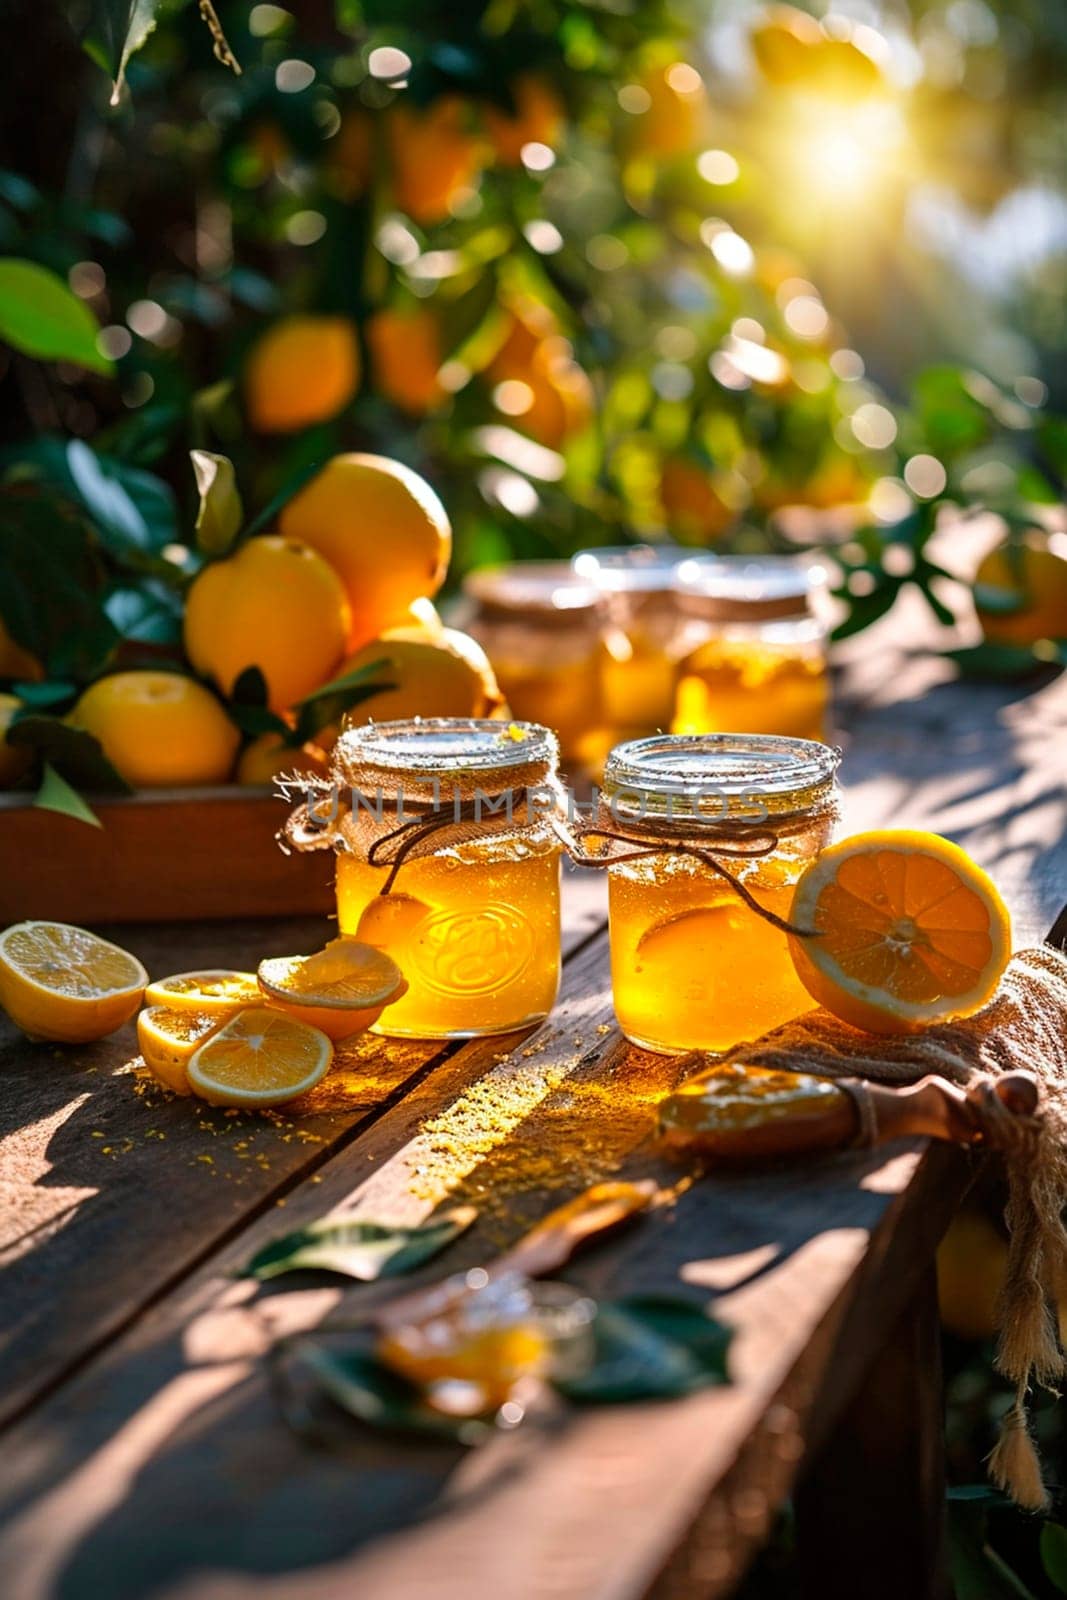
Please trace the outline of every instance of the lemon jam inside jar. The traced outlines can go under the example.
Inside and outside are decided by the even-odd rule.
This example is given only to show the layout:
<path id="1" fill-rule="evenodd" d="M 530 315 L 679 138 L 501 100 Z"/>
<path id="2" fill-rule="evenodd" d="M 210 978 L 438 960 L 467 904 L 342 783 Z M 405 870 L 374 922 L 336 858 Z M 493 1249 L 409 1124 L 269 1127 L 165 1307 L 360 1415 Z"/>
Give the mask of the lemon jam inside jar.
<path id="1" fill-rule="evenodd" d="M 608 867 L 611 965 L 615 1011 L 622 1031 L 635 1044 L 664 1054 L 698 1049 L 720 1054 L 814 1007 L 795 973 L 785 932 L 747 903 L 742 894 L 693 850 L 718 860 L 762 909 L 787 922 L 795 884 L 801 872 L 830 840 L 837 815 L 836 751 L 814 741 L 754 735 L 660 736 L 628 743 L 613 750 L 604 775 L 597 825 L 611 835 Z"/>
<path id="2" fill-rule="evenodd" d="M 825 620 L 825 571 L 819 564 L 792 556 L 704 556 L 682 562 L 677 572 L 678 605 L 689 619 L 695 642 L 679 667 L 671 731 L 682 734 L 741 731 L 819 740 L 826 738 L 829 703 L 828 632 Z"/>
<path id="3" fill-rule="evenodd" d="M 349 808 L 338 829 L 336 885 L 340 931 L 387 951 L 405 975 L 408 992 L 384 1012 L 374 1031 L 389 1035 L 425 1038 L 467 1038 L 510 1031 L 543 1020 L 555 1002 L 560 972 L 560 844 L 549 819 L 555 791 L 558 745 L 552 733 L 536 724 L 467 719 L 414 720 L 358 727 L 342 734 L 335 752 L 335 775 Z"/>

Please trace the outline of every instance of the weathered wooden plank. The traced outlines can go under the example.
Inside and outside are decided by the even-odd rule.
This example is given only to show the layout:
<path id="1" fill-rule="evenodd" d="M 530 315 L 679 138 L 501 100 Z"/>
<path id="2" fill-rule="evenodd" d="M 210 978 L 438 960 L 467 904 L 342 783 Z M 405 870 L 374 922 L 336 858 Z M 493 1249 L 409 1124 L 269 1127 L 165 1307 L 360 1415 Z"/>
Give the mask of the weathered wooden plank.
<path id="1" fill-rule="evenodd" d="M 373 1592 L 535 1599 L 547 1593 L 626 1600 L 673 1576 L 686 1586 L 665 1593 L 723 1594 L 788 1481 L 807 1437 L 847 1402 L 909 1292 L 909 1269 L 921 1272 L 957 1192 L 943 1152 L 842 1156 L 788 1172 L 709 1179 L 575 1267 L 572 1276 L 598 1293 L 691 1283 L 736 1327 L 731 1387 L 670 1405 L 586 1413 L 547 1438 L 526 1428 L 473 1455 L 362 1436 L 337 1455 L 312 1451 L 282 1428 L 265 1384 L 261 1356 L 272 1335 L 374 1299 L 323 1288 L 268 1294 L 226 1276 L 269 1233 L 344 1202 L 410 1217 L 456 1185 L 490 1205 L 484 1224 L 456 1250 L 458 1265 L 510 1238 L 568 1188 L 608 1165 L 667 1174 L 638 1142 L 663 1082 L 664 1064 L 618 1045 L 609 1031 L 604 948 L 594 943 L 571 965 L 567 1003 L 509 1067 L 482 1043 L 455 1053 L 289 1198 L 285 1212 L 264 1216 L 210 1258 L 8 1435 L 10 1522 L 1 1547 L 7 1592 L 31 1600 L 47 1595 L 234 1596 L 266 1591 L 297 1600 L 359 1588 Z M 1001 874 L 1023 939 L 1037 937 L 1051 919 L 1065 874 L 1063 686 L 1027 693 L 944 684 L 944 664 L 872 650 L 863 640 L 846 677 L 852 826 L 905 822 L 949 831 Z M 500 1128 L 476 1087 L 495 1072 L 517 1095 Z M 683 1571 L 668 1562 L 681 1545 L 697 1562 Z M 777 1477 L 764 1467 L 777 1451 Z"/>
<path id="2" fill-rule="evenodd" d="M 269 1293 L 226 1277 L 282 1219 L 263 1219 L 8 1437 L 13 1520 L 0 1546 L 0 1564 L 13 1596 L 87 1595 L 106 1577 L 110 1595 L 243 1595 L 262 1588 L 294 1600 L 346 1591 L 531 1598 L 545 1593 L 617 1600 L 642 1594 L 775 1400 L 826 1316 L 853 1282 L 898 1194 L 912 1195 L 909 1229 L 939 1227 L 935 1206 L 918 1203 L 940 1179 L 914 1184 L 917 1151 L 842 1156 L 790 1171 L 713 1177 L 578 1264 L 569 1275 L 596 1293 L 677 1288 L 680 1278 L 737 1328 L 729 1387 L 680 1403 L 584 1413 L 545 1440 L 535 1430 L 501 1438 L 474 1455 L 358 1434 L 337 1456 L 309 1448 L 280 1424 L 266 1382 L 261 1356 L 269 1337 L 372 1302 L 378 1292 L 313 1289 Z M 286 1226 L 338 1202 L 398 1218 L 416 1215 L 467 1162 L 447 1135 L 484 1103 L 488 1079 L 508 1088 L 504 1102 L 527 1113 L 512 1137 L 479 1145 L 465 1192 L 518 1193 L 536 1211 L 547 1207 L 559 1177 L 573 1187 L 579 1161 L 571 1142 L 594 1103 L 615 1098 L 628 1104 L 604 1150 L 580 1157 L 590 1175 L 602 1161 L 668 1181 L 679 1176 L 642 1147 L 620 1164 L 621 1145 L 646 1130 L 670 1064 L 620 1045 L 592 1058 L 584 1048 L 608 1006 L 602 955 L 593 947 L 573 963 L 575 989 L 557 1021 L 504 1063 L 478 1044 L 455 1056 L 323 1171 L 319 1197 L 297 1190 L 285 1211 Z M 455 1265 L 471 1264 L 524 1225 L 526 1205 L 498 1211 L 455 1252 Z M 900 1288 L 897 1275 L 878 1272 L 866 1295 L 866 1314 L 877 1321 Z M 909 1232 L 907 1255 L 921 1263 L 934 1241 Z M 532 1178 L 516 1162 L 514 1144 L 536 1150 Z M 471 1057 L 481 1054 L 483 1074 L 471 1090 Z M 425 1110 L 433 1106 L 437 1130 L 425 1131 Z M 796 1429 L 804 1426 L 804 1406 L 796 1399 Z"/>
<path id="3" fill-rule="evenodd" d="M 133 1025 L 87 1049 L 32 1045 L 0 1016 L 0 1079 L 4 1086 L 0 1116 L 0 1298 L 0 1421 L 12 1415 L 218 1245 L 221 1240 L 306 1175 L 401 1089 L 454 1047 L 365 1037 L 344 1047 L 328 1079 L 299 1106 L 268 1114 L 236 1114 L 175 1097 L 154 1082 L 140 1066 Z M 153 976 L 203 966 L 255 966 L 264 956 L 314 948 L 328 935 L 322 919 L 103 929 L 133 949 Z M 566 950 L 572 949 L 603 921 L 600 883 L 588 884 L 589 874 L 568 873 Z"/>

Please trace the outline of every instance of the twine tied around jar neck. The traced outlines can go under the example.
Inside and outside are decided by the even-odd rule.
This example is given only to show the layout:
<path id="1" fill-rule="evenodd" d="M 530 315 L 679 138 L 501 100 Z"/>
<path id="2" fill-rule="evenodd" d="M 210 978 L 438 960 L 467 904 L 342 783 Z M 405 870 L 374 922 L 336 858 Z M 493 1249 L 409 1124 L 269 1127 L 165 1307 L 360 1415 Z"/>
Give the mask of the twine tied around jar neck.
<path id="1" fill-rule="evenodd" d="M 687 833 L 680 819 L 644 816 L 632 822 L 616 814 L 601 796 L 593 819 L 567 836 L 567 849 L 573 861 L 582 866 L 601 868 L 659 856 L 683 857 L 697 861 L 726 883 L 753 913 L 783 933 L 806 939 L 818 936 L 819 929 L 798 926 L 760 903 L 735 870 L 726 866 L 721 858 L 739 862 L 757 862 L 776 854 L 785 844 L 810 832 L 818 818 L 810 812 L 799 816 L 749 822 L 736 818 L 716 822 L 702 817 Z M 592 839 L 607 841 L 606 848 L 589 852 L 584 841 Z M 817 817 L 835 817 L 837 808 L 832 801 L 821 809 Z"/>
<path id="2" fill-rule="evenodd" d="M 380 767 L 349 758 L 341 751 L 335 759 L 333 780 L 300 779 L 306 798 L 288 818 L 282 836 L 284 843 L 299 851 L 326 849 L 351 854 L 374 867 L 389 867 L 378 895 L 390 894 L 404 862 L 494 837 L 534 842 L 551 830 L 555 835 L 567 802 L 556 773 L 554 757 L 519 760 L 500 768 L 437 773 L 430 779 L 411 773 L 385 775 Z"/>

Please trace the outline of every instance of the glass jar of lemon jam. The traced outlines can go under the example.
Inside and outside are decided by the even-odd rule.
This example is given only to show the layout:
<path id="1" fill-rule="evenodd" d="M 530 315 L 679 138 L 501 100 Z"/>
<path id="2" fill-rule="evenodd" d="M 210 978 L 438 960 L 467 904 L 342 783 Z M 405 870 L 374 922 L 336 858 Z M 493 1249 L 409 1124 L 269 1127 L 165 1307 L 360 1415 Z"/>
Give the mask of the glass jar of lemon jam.
<path id="1" fill-rule="evenodd" d="M 408 981 L 407 993 L 383 1012 L 374 1030 L 385 1035 L 427 1038 L 467 1038 L 510 1031 L 543 1020 L 555 1002 L 560 972 L 560 844 L 551 824 L 559 747 L 551 731 L 535 724 L 471 719 L 416 719 L 355 728 L 342 733 L 334 753 L 334 778 L 346 813 L 335 828 L 337 904 L 341 932 L 383 949 L 394 959 Z"/>
<path id="2" fill-rule="evenodd" d="M 596 585 L 603 596 L 606 608 L 601 675 L 601 698 L 605 722 L 616 742 L 671 728 L 678 667 L 689 637 L 687 622 L 678 605 L 675 576 L 680 563 L 689 553 L 684 547 L 637 545 L 584 550 L 572 558 L 576 575 Z"/>
<path id="3" fill-rule="evenodd" d="M 795 883 L 805 867 L 830 840 L 837 815 L 836 751 L 818 742 L 756 735 L 665 736 L 631 742 L 613 750 L 605 771 L 596 824 L 611 836 L 608 853 L 611 966 L 615 1010 L 621 1029 L 634 1044 L 665 1054 L 697 1049 L 721 1054 L 815 1006 L 795 974 L 785 932 L 754 910 L 728 880 L 691 852 L 697 849 L 718 860 L 761 907 L 787 922 Z M 653 852 L 628 861 L 635 849 Z"/>
<path id="4" fill-rule="evenodd" d="M 507 703 L 516 717 L 550 727 L 559 737 L 561 760 L 578 768 L 601 763 L 612 741 L 604 737 L 600 707 L 601 629 L 604 605 L 598 588 L 577 576 L 569 562 L 528 562 L 475 570 L 464 579 L 463 590 L 474 609 L 464 626 L 486 649 Z"/>
<path id="5" fill-rule="evenodd" d="M 826 738 L 829 702 L 828 633 L 825 617 L 826 570 L 816 562 L 791 556 L 710 556 L 688 559 L 677 568 L 678 607 L 689 620 L 690 649 L 679 666 L 671 729 L 680 734 L 738 731 L 820 740 Z"/>

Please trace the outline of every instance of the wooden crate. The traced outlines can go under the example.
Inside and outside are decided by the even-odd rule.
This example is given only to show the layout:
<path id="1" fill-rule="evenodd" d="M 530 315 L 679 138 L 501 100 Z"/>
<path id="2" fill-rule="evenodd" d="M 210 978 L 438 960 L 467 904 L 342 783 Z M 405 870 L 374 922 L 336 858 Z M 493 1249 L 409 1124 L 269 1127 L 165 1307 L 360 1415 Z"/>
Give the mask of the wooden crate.
<path id="1" fill-rule="evenodd" d="M 286 803 L 269 791 L 232 786 L 206 789 L 143 791 L 128 797 L 91 797 L 90 802 L 103 827 L 97 828 L 56 813 L 34 808 L 27 796 L 0 793 L 0 925 L 31 918 L 46 918 L 90 925 L 107 922 L 183 920 L 325 913 L 333 909 L 333 856 L 327 852 L 285 855 L 275 839 L 286 814 Z"/>

